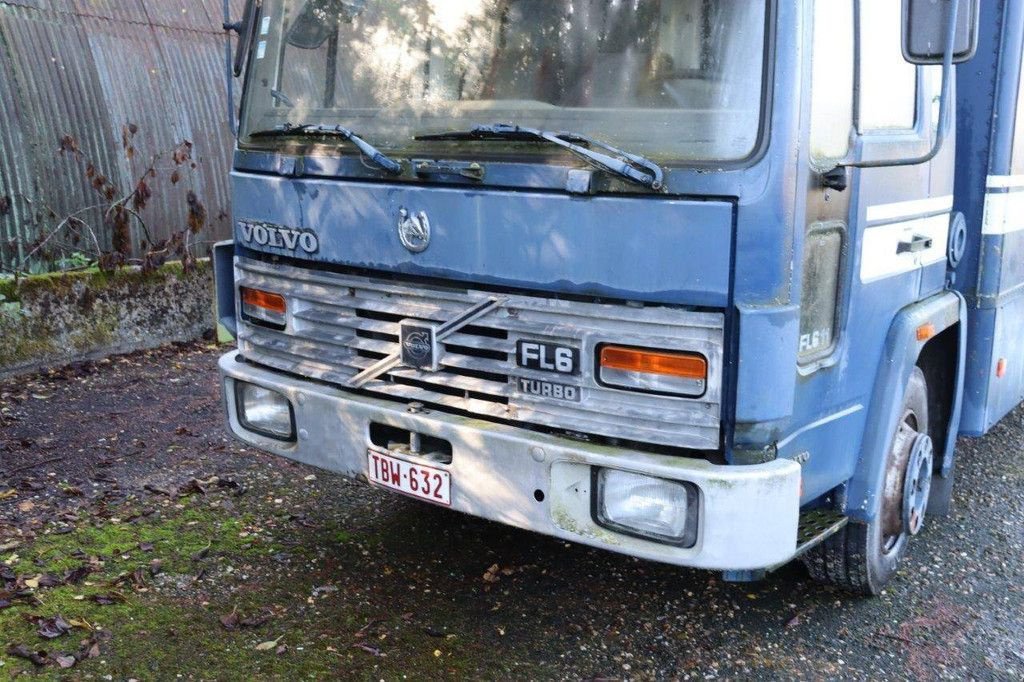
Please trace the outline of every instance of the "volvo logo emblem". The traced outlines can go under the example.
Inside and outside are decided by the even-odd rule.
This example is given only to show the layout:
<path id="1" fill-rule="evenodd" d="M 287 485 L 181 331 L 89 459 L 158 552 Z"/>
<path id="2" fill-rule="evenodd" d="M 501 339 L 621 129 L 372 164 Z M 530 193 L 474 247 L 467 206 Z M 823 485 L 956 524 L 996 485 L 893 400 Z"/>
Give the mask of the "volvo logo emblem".
<path id="1" fill-rule="evenodd" d="M 429 334 L 424 331 L 418 331 L 410 334 L 406 337 L 403 343 L 404 350 L 408 353 L 409 356 L 418 362 L 422 362 L 427 359 L 430 354 L 432 349 Z"/>
<path id="2" fill-rule="evenodd" d="M 429 245 L 431 237 L 431 230 L 429 220 L 425 211 L 420 211 L 414 215 L 404 208 L 399 210 L 398 233 L 401 243 L 410 251 L 414 253 L 423 252 Z"/>
<path id="3" fill-rule="evenodd" d="M 401 363 L 408 367 L 430 371 L 438 371 L 440 367 L 439 363 L 443 354 L 442 348 L 437 338 L 437 330 L 440 324 L 411 319 L 400 321 L 399 326 L 400 355 Z"/>

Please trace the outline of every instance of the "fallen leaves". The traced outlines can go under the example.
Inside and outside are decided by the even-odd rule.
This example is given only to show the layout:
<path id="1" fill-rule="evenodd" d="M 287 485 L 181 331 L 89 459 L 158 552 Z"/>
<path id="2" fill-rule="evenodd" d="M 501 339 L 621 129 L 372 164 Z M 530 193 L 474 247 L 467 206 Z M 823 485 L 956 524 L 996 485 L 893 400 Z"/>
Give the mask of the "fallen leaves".
<path id="1" fill-rule="evenodd" d="M 17 490 L 13 489 L 8 489 L 0 492 L 0 501 L 13 498 L 17 496 L 18 494 Z"/>
<path id="2" fill-rule="evenodd" d="M 63 636 L 69 633 L 73 627 L 59 614 L 49 618 L 30 618 L 31 622 L 36 626 L 38 635 L 45 639 L 55 639 Z"/>
<path id="3" fill-rule="evenodd" d="M 229 614 L 221 615 L 219 619 L 222 626 L 229 631 L 234 631 L 241 628 L 257 628 L 269 622 L 273 616 L 272 612 L 266 608 L 261 609 L 260 612 L 244 617 L 239 613 L 236 606 Z"/>
<path id="4" fill-rule="evenodd" d="M 96 594 L 92 596 L 92 601 L 99 605 L 110 605 L 127 602 L 127 597 L 123 594 L 113 590 L 112 592 L 103 594 Z"/>
<path id="5" fill-rule="evenodd" d="M 263 642 L 259 644 L 255 647 L 255 650 L 260 651 L 267 651 L 272 650 L 279 647 L 280 643 L 284 636 L 285 635 L 280 635 L 277 639 Z"/>
<path id="6" fill-rule="evenodd" d="M 81 583 L 93 570 L 93 568 L 87 564 L 82 564 L 76 568 L 70 569 L 63 574 L 62 581 L 65 584 L 69 584 L 76 585 Z"/>
<path id="7" fill-rule="evenodd" d="M 496 563 L 487 568 L 482 577 L 483 581 L 489 585 L 499 582 L 502 575 L 507 576 L 514 574 L 514 569 L 509 567 L 502 568 Z"/>
<path id="8" fill-rule="evenodd" d="M 9 655 L 28 660 L 38 667 L 42 667 L 48 665 L 50 661 L 47 651 L 41 650 L 34 650 L 24 645 L 13 645 L 7 649 L 7 654 Z"/>

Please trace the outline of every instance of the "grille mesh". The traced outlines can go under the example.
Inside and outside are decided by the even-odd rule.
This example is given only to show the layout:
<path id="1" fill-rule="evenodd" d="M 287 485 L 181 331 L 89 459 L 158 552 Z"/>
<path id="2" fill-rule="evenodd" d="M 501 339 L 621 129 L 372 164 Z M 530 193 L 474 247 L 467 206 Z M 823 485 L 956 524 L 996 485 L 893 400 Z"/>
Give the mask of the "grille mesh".
<path id="1" fill-rule="evenodd" d="M 576 432 L 679 447 L 710 449 L 718 447 L 723 333 L 723 314 L 664 307 L 599 304 L 512 295 L 505 305 L 444 339 L 440 371 L 434 373 L 400 366 L 363 387 L 366 391 L 499 419 L 532 423 Z M 262 365 L 344 386 L 352 376 L 398 350 L 399 321 L 409 318 L 440 323 L 453 318 L 489 296 L 484 291 L 437 287 L 306 270 L 284 265 L 241 259 L 236 261 L 237 284 L 281 293 L 288 299 L 289 319 L 285 331 L 274 331 L 242 322 L 239 329 L 239 349 L 249 360 Z M 597 383 L 593 363 L 595 347 L 602 342 L 701 352 L 708 359 L 709 376 L 706 394 L 697 399 L 650 395 L 604 387 Z M 580 348 L 582 361 L 581 374 L 571 377 L 516 367 L 516 344 L 519 339 Z M 581 399 L 577 402 L 525 394 L 519 391 L 518 377 L 575 386 Z"/>

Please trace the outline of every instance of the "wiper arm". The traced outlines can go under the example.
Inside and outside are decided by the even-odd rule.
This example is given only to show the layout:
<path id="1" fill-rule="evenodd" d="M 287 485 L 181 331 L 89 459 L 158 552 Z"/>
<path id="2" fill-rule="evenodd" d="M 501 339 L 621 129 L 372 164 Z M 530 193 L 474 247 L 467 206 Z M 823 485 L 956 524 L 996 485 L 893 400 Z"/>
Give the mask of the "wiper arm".
<path id="1" fill-rule="evenodd" d="M 399 162 L 389 157 L 352 131 L 341 126 L 335 126 L 323 124 L 307 124 L 295 125 L 288 123 L 284 123 L 273 128 L 252 133 L 249 137 L 280 137 L 292 135 L 322 135 L 338 137 L 351 142 L 373 163 L 390 174 L 396 175 L 402 173 L 402 167 Z"/>
<path id="2" fill-rule="evenodd" d="M 488 141 L 495 140 L 518 141 L 546 141 L 566 149 L 595 166 L 657 191 L 663 188 L 663 171 L 658 165 L 642 156 L 629 153 L 597 140 L 579 134 L 566 132 L 552 132 L 508 124 L 478 125 L 469 130 L 416 136 L 415 140 L 434 141 Z M 609 151 L 613 156 L 586 148 L 583 144 Z"/>

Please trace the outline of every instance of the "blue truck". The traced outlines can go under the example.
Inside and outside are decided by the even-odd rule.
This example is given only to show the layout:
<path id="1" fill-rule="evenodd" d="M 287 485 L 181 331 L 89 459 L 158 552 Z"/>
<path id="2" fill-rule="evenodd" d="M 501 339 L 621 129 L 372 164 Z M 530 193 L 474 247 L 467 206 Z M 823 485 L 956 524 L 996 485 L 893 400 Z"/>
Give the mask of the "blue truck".
<path id="1" fill-rule="evenodd" d="M 950 508 L 958 434 L 981 436 L 1021 400 L 1024 390 L 1024 90 L 1021 86 L 1024 3 L 1013 0 L 260 0 L 248 2 L 228 64 L 244 76 L 233 170 L 234 239 L 215 248 L 219 327 L 238 341 L 219 361 L 228 429 L 257 448 L 468 514 L 645 559 L 721 571 L 728 580 L 753 580 L 799 556 L 815 579 L 874 595 L 893 577 L 913 535 Z"/>

